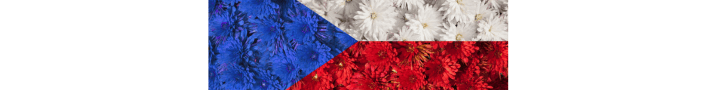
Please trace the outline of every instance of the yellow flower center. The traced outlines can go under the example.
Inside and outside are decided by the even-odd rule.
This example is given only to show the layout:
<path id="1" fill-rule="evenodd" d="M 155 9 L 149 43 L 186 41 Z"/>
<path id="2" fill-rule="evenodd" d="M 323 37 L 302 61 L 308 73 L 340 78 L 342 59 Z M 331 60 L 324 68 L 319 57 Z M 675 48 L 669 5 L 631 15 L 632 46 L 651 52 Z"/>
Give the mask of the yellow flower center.
<path id="1" fill-rule="evenodd" d="M 462 3 L 462 0 L 456 0 L 457 3 L 461 5 L 465 5 Z"/>
<path id="2" fill-rule="evenodd" d="M 427 23 L 422 23 L 423 27 L 424 28 L 428 27 Z"/>
<path id="3" fill-rule="evenodd" d="M 371 13 L 371 17 L 370 15 L 371 19 L 375 19 L 377 16 L 377 14 L 375 13 Z"/>
<path id="4" fill-rule="evenodd" d="M 315 76 L 313 78 L 314 81 L 317 81 L 318 77 L 318 75 L 316 73 Z"/>
<path id="5" fill-rule="evenodd" d="M 483 18 L 482 14 L 478 14 L 475 16 L 476 20 L 482 20 Z"/>
<path id="6" fill-rule="evenodd" d="M 343 67 L 343 64 L 340 62 L 338 65 L 341 67 Z"/>
<path id="7" fill-rule="evenodd" d="M 463 35 L 461 34 L 457 34 L 456 36 L 456 40 L 459 41 L 463 38 Z"/>

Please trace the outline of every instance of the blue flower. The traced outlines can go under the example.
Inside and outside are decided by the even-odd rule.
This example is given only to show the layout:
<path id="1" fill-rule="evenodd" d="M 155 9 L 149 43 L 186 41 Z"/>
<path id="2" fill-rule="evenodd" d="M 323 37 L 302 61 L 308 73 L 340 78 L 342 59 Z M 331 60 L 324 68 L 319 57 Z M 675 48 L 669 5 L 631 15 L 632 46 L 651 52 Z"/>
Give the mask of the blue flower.
<path id="1" fill-rule="evenodd" d="M 255 17 L 264 17 L 273 14 L 277 14 L 276 9 L 280 8 L 279 7 L 278 5 L 274 3 L 269 0 L 242 0 L 242 2 L 238 9 L 239 10 L 248 14 Z"/>
<path id="2" fill-rule="evenodd" d="M 280 57 L 274 58 L 277 59 L 272 61 L 273 69 L 273 74 L 279 77 L 280 77 L 281 81 L 284 85 L 291 85 L 297 81 L 299 80 L 295 78 L 299 76 L 297 76 L 299 71 L 300 71 L 300 67 L 289 59 L 284 59 L 288 57 L 284 57 L 282 56 Z"/>
<path id="3" fill-rule="evenodd" d="M 293 21 L 289 22 L 288 22 L 284 25 L 286 30 L 285 33 L 288 38 L 301 43 L 307 43 L 311 41 L 316 37 L 312 36 L 316 33 L 315 32 L 318 27 L 318 23 L 317 23 L 319 20 L 316 15 L 310 12 L 302 12 L 302 14 L 298 15 L 292 14 L 288 17 Z M 297 13 L 294 11 L 288 11 L 291 13 Z"/>
<path id="4" fill-rule="evenodd" d="M 296 64 L 301 64 L 298 66 L 302 66 L 302 70 L 306 73 L 310 73 L 311 72 L 328 61 L 329 60 L 333 58 L 333 55 L 328 52 L 331 50 L 328 46 L 323 45 L 318 42 L 314 42 L 316 43 L 307 44 L 303 45 L 300 47 L 296 49 L 296 54 L 297 60 Z"/>

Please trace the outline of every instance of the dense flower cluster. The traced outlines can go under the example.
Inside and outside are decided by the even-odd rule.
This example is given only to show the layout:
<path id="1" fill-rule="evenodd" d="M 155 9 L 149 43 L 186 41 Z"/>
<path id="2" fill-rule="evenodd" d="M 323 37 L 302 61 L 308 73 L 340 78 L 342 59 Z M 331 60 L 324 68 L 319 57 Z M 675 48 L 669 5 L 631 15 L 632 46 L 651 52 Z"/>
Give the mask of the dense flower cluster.
<path id="1" fill-rule="evenodd" d="M 436 90 L 447 89 L 470 90 L 507 90 L 508 66 L 508 41 L 498 41 L 476 42 L 469 41 L 463 42 L 441 41 L 412 41 L 394 42 L 368 41 L 366 42 L 358 42 L 316 70 L 299 81 L 289 89 L 295 90 L 306 89 L 317 90 L 334 89 L 339 90 L 343 89 L 368 90 L 390 90 L 394 89 L 405 90 L 417 90 L 421 89 Z"/>
<path id="2" fill-rule="evenodd" d="M 332 24 L 315 13 L 296 0 L 209 0 L 209 63 L 209 90 L 246 90 L 251 89 L 255 90 L 284 89 L 289 87 L 302 78 L 312 72 L 318 67 L 322 65 L 347 48 L 357 42 L 356 40 L 336 27 Z"/>
<path id="3" fill-rule="evenodd" d="M 508 41 L 508 23 L 507 19 L 508 15 L 508 0 L 300 0 L 302 3 L 358 40 L 371 41 Z"/>

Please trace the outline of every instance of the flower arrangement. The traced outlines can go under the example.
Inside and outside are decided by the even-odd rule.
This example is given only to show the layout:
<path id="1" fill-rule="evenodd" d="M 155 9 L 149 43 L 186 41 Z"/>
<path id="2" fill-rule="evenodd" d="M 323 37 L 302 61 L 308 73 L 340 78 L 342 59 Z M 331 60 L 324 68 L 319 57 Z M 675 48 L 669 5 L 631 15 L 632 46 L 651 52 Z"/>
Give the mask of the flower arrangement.
<path id="1" fill-rule="evenodd" d="M 464 42 L 440 41 L 403 41 L 399 42 L 379 41 L 367 41 L 365 42 L 358 42 L 317 69 L 312 73 L 303 78 L 288 89 L 295 90 L 305 89 L 322 90 L 334 89 L 339 90 L 345 89 L 368 90 L 392 90 L 390 89 L 405 90 L 425 89 L 432 90 L 448 89 L 469 90 L 507 90 L 508 84 L 508 42 L 504 41 L 472 42 L 468 41 Z"/>
<path id="2" fill-rule="evenodd" d="M 508 41 L 508 23 L 507 19 L 508 15 L 508 0 L 299 0 L 304 4 L 330 22 L 335 22 L 334 25 L 340 28 L 359 41 Z"/>
<path id="3" fill-rule="evenodd" d="M 252 89 L 257 90 L 280 89 L 284 89 L 289 87 L 305 76 L 313 72 L 317 67 L 322 65 L 347 48 L 357 42 L 356 40 L 336 27 L 296 0 L 209 0 L 209 43 L 209 59 L 208 63 L 209 69 L 209 90 L 243 90 Z"/>

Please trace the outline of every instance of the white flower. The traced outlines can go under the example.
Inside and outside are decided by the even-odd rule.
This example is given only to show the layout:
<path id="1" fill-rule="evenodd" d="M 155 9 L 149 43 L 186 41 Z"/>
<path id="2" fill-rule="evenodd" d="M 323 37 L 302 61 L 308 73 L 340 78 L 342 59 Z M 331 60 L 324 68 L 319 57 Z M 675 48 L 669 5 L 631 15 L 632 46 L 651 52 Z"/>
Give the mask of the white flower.
<path id="1" fill-rule="evenodd" d="M 346 0 L 344 4 L 344 15 L 347 17 L 352 17 L 357 14 L 355 13 L 358 11 L 360 11 L 359 4 L 363 1 L 359 0 Z"/>
<path id="2" fill-rule="evenodd" d="M 499 3 L 503 1 L 497 0 L 486 0 L 485 4 L 490 8 L 492 7 L 494 9 L 499 9 L 500 8 L 499 4 L 501 4 Z"/>
<path id="3" fill-rule="evenodd" d="M 443 26 L 446 28 L 442 31 L 446 33 L 442 35 L 441 36 L 440 40 L 447 41 L 475 41 L 478 39 L 475 39 L 476 35 L 477 35 L 476 31 L 478 27 L 474 24 L 476 23 L 458 23 L 457 25 L 452 23 L 449 23 Z"/>
<path id="4" fill-rule="evenodd" d="M 315 9 L 312 8 L 312 10 L 333 24 L 338 26 L 341 22 L 341 20 L 339 20 L 343 17 L 342 13 L 344 5 L 341 4 L 339 4 L 345 2 L 342 0 L 328 0 L 330 1 L 326 1 L 320 2 L 321 5 Z M 308 4 L 307 7 L 309 6 Z M 311 8 L 310 6 L 309 8 Z"/>
<path id="5" fill-rule="evenodd" d="M 475 24 L 476 23 L 483 21 L 488 17 L 491 16 L 496 15 L 496 13 L 493 9 L 489 9 L 488 10 L 487 5 L 483 4 L 476 4 L 474 10 L 475 8 L 474 12 L 475 10 L 474 17 L 475 22 L 476 20 Z"/>
<path id="6" fill-rule="evenodd" d="M 425 40 L 423 36 L 418 33 L 412 32 L 415 30 L 409 29 L 406 27 L 401 27 L 401 28 L 398 33 L 400 34 L 394 34 L 393 40 L 392 38 L 391 40 L 396 41 L 421 41 Z"/>
<path id="7" fill-rule="evenodd" d="M 424 5 L 425 2 L 422 0 L 394 0 L 396 6 L 397 4 L 397 7 L 404 8 L 408 10 L 412 10 L 416 8 L 421 5 Z"/>
<path id="8" fill-rule="evenodd" d="M 475 5 L 480 4 L 482 3 L 478 0 L 447 0 L 442 3 L 442 7 L 438 10 L 443 11 L 445 11 L 445 15 L 449 21 L 469 22 L 473 17 L 473 13 L 476 11 L 472 9 L 475 8 Z"/>
<path id="9" fill-rule="evenodd" d="M 485 41 L 508 41 L 508 32 L 507 23 L 506 25 L 502 18 L 502 17 L 495 16 L 491 16 L 487 18 L 486 22 L 482 22 L 478 24 L 478 30 L 479 34 L 477 37 L 477 39 Z"/>
<path id="10" fill-rule="evenodd" d="M 411 29 L 415 30 L 412 32 L 419 33 L 423 36 L 425 40 L 434 40 L 434 39 L 438 33 L 437 31 L 441 30 L 442 24 L 442 16 L 433 6 L 429 5 L 424 5 L 426 6 L 421 6 L 416 12 L 415 14 L 406 14 L 406 18 L 408 21 L 404 24 Z M 420 28 L 413 28 L 415 27 L 422 27 Z"/>
<path id="11" fill-rule="evenodd" d="M 364 37 L 368 40 L 386 40 L 389 33 L 387 31 L 392 29 L 392 27 L 396 19 L 396 15 L 394 11 L 394 7 L 387 3 L 383 0 L 366 0 L 359 4 L 359 8 L 362 10 L 355 12 L 358 14 L 354 16 L 355 20 L 353 24 L 360 29 L 364 31 Z"/>

